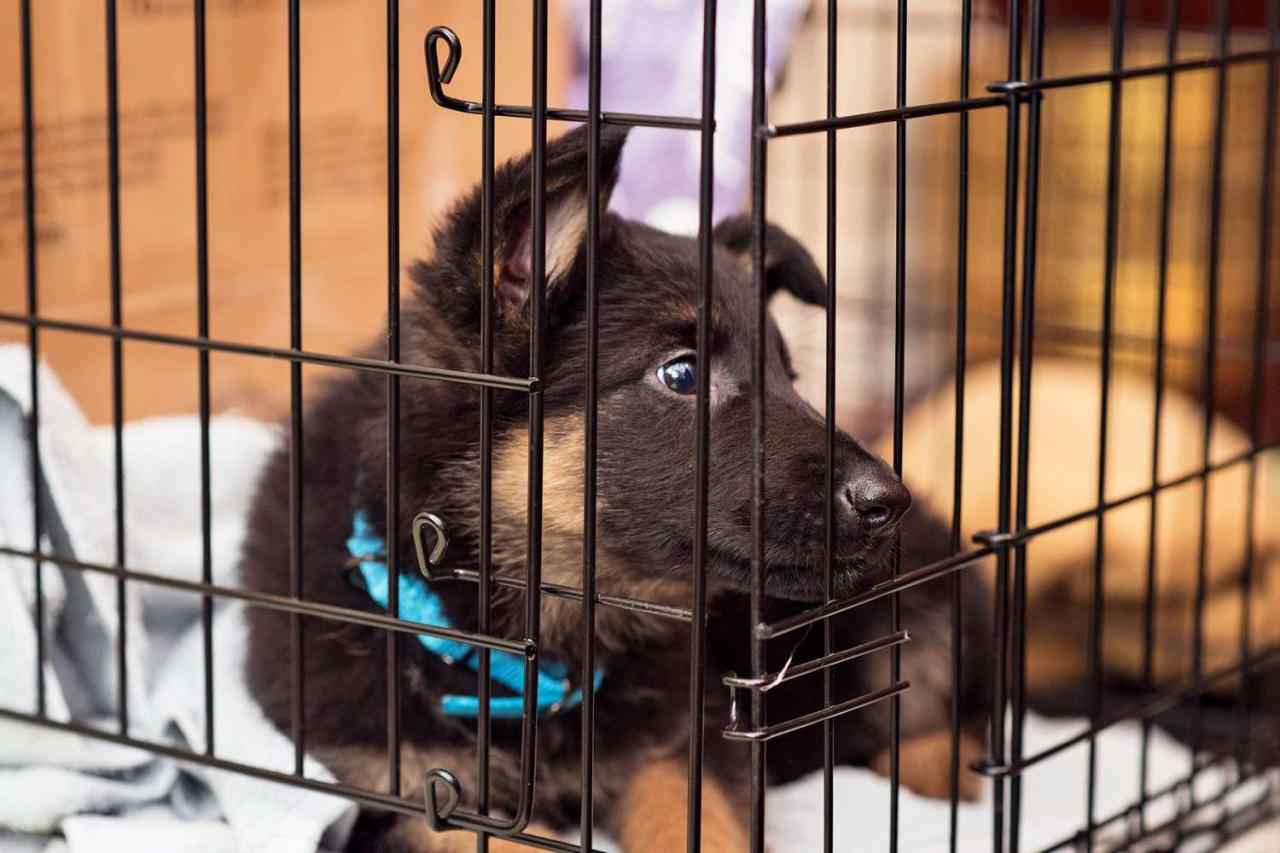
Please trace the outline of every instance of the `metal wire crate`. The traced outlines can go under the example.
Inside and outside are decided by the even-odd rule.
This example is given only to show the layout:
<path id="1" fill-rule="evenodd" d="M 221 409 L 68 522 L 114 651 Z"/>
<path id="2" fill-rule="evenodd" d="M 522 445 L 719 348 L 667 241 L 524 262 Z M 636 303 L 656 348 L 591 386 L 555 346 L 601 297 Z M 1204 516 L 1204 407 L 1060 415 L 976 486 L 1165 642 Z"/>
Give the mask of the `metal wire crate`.
<path id="1" fill-rule="evenodd" d="M 1280 662 L 1280 648 L 1253 645 L 1249 634 L 1259 459 L 1277 445 L 1263 438 L 1267 367 L 1279 361 L 1270 327 L 1277 93 L 1280 81 L 1280 1 L 1265 2 L 1265 48 L 1233 51 L 1230 0 L 1216 4 L 1214 56 L 1179 59 L 1179 2 L 1170 0 L 1166 15 L 1167 61 L 1138 67 L 1125 64 L 1126 4 L 1111 3 L 1111 62 L 1105 72 L 1045 75 L 1046 0 L 1007 6 L 1007 73 L 976 93 L 970 87 L 972 3 L 961 3 L 960 89 L 952 100 L 914 104 L 907 96 L 907 0 L 897 1 L 894 107 L 845 115 L 837 110 L 838 3 L 828 0 L 827 114 L 795 123 L 771 124 L 765 72 L 766 0 L 754 0 L 751 162 L 754 282 L 758 311 L 754 338 L 752 557 L 752 672 L 725 681 L 745 710 L 724 735 L 751 743 L 751 849 L 763 851 L 768 740 L 800 728 L 819 726 L 829 744 L 836 717 L 883 701 L 895 716 L 907 685 L 900 675 L 900 646 L 906 632 L 895 607 L 891 634 L 872 649 L 836 649 L 828 631 L 823 656 L 783 673 L 768 672 L 764 643 L 921 584 L 945 582 L 957 601 L 966 568 L 994 559 L 991 754 L 971 770 L 992 779 L 995 850 L 1018 850 L 1023 772 L 1080 743 L 1090 746 L 1089 809 L 1078 831 L 1051 848 L 1091 847 L 1106 832 L 1122 827 L 1120 846 L 1236 834 L 1276 811 L 1275 779 L 1243 740 L 1252 727 L 1248 677 Z M 45 331 L 90 336 L 109 342 L 114 430 L 116 559 L 97 564 L 35 549 L 1 547 L 0 553 L 31 560 L 39 626 L 45 564 L 115 577 L 121 635 L 116 657 L 119 729 L 115 733 L 47 716 L 44 693 L 45 637 L 39 632 L 35 713 L 0 707 L 5 717 L 138 746 L 169 757 L 348 797 L 361 805 L 420 817 L 435 827 L 474 830 L 481 851 L 494 835 L 553 850 L 592 850 L 594 700 L 587 690 L 582 703 L 581 843 L 573 844 L 526 833 L 535 774 L 536 691 L 526 692 L 520 760 L 524 797 L 509 820 L 485 813 L 486 791 L 475 814 L 457 808 L 457 782 L 441 767 L 421 804 L 400 793 L 401 662 L 398 635 L 423 633 L 422 625 L 400 619 L 395 585 L 387 617 L 321 605 L 302 596 L 302 367 L 312 365 L 379 374 L 387 385 L 386 509 L 388 530 L 401 518 L 399 417 L 403 377 L 480 387 L 481 514 L 491 505 L 494 394 L 526 395 L 531 446 L 528 474 L 533 495 L 542 491 L 542 399 L 546 338 L 542 288 L 534 287 L 529 377 L 494 373 L 492 316 L 494 131 L 497 118 L 527 119 L 531 136 L 534 245 L 545 244 L 545 155 L 550 122 L 586 122 L 590 137 L 589 196 L 598 189 L 601 126 L 651 126 L 698 134 L 701 144 L 699 361 L 708 359 L 711 300 L 717 13 L 716 0 L 704 2 L 700 116 L 611 114 L 601 110 L 601 0 L 590 2 L 589 105 L 584 111 L 549 105 L 547 2 L 535 1 L 529 104 L 497 104 L 494 83 L 498 3 L 484 0 L 482 97 L 469 101 L 448 91 L 462 57 L 462 40 L 444 25 L 424 34 L 427 89 L 440 108 L 474 115 L 482 130 L 485 298 L 481 369 L 476 374 L 402 362 L 400 350 L 400 7 L 386 3 L 387 347 L 382 358 L 358 358 L 305 349 L 302 337 L 301 23 L 304 4 L 288 1 L 288 121 L 290 252 L 290 340 L 287 348 L 248 344 L 210 336 L 206 0 L 194 2 L 196 221 L 198 240 L 197 332 L 190 336 L 129 328 L 121 312 L 121 185 L 117 2 L 106 0 L 107 176 L 110 204 L 109 324 L 56 319 L 41 312 L 34 100 L 32 3 L 21 1 L 22 126 L 26 312 L 0 312 L 0 323 L 24 330 L 31 355 L 32 447 L 38 448 L 41 340 Z M 959 486 L 952 524 L 952 555 L 853 597 L 828 602 L 779 622 L 765 619 L 764 382 L 765 223 L 768 153 L 773 140 L 809 134 L 825 138 L 827 353 L 835 352 L 837 296 L 836 135 L 855 127 L 892 126 L 895 132 L 894 470 L 902 473 L 906 361 L 912 345 L 906 332 L 908 231 L 906 146 L 913 120 L 950 115 L 958 125 L 955 350 L 956 431 L 955 478 L 961 480 L 968 279 L 970 116 L 977 110 L 1005 116 L 1003 228 L 981 238 L 1001 246 L 1000 377 L 998 526 L 972 543 L 961 542 Z M 1149 489 L 1108 498 L 1106 448 L 1112 372 L 1124 84 L 1144 77 L 1164 80 L 1168 117 L 1179 77 L 1198 70 L 1216 76 L 1202 362 L 1205 438 L 1200 468 L 1175 480 L 1161 480 L 1158 463 L 1160 396 L 1165 384 L 1165 277 L 1161 275 L 1155 348 L 1156 434 Z M 1084 511 L 1035 525 L 1027 523 L 1031 400 L 1035 390 L 1037 241 L 1044 105 L 1059 92 L 1093 84 L 1109 89 L 1104 296 L 1098 350 L 1102 396 L 1096 504 Z M 1199 654 L 1205 595 L 1205 547 L 1197 554 L 1196 649 L 1192 678 L 1160 690 L 1148 679 L 1146 695 L 1118 711 L 1103 709 L 1104 520 L 1110 511 L 1144 501 L 1153 507 L 1162 493 L 1237 465 L 1248 469 L 1246 559 L 1240 584 L 1243 617 L 1236 665 L 1208 670 Z M 289 363 L 292 521 L 289 597 L 217 585 L 212 578 L 209 437 L 211 352 Z M 198 359 L 204 554 L 201 581 L 181 581 L 126 563 L 122 347 L 130 340 L 196 352 Z M 602 594 L 595 589 L 598 211 L 592 205 L 587 224 L 588 348 L 585 471 L 585 554 L 579 588 L 542 582 L 540 516 L 529 513 L 527 574 L 521 582 L 492 576 L 488 541 L 482 542 L 478 567 L 454 576 L 479 586 L 482 604 L 496 585 L 517 586 L 527 601 L 523 637 L 517 642 L 490 635 L 483 603 L 479 632 L 436 631 L 480 648 L 479 777 L 489 770 L 488 650 L 516 652 L 536 671 L 541 595 L 581 600 L 586 626 L 582 639 L 584 681 L 590 681 L 596 658 L 594 616 L 598 607 L 638 610 L 686 624 L 692 641 L 689 710 L 694 721 L 704 718 L 704 668 L 710 410 L 705 382 L 697 391 L 695 579 L 693 598 L 682 608 Z M 1258 241 L 1248 450 L 1224 461 L 1211 459 L 1208 436 L 1215 409 L 1226 79 L 1231 69 L 1247 65 L 1266 67 L 1264 147 L 1257 183 Z M 1089 648 L 1092 669 L 1089 726 L 1083 733 L 1030 755 L 1024 748 L 1028 547 L 1036 538 L 1067 526 L 1092 524 L 1097 528 Z M 302 651 L 303 620 L 349 622 L 386 630 L 389 690 L 386 698 L 390 791 L 368 790 L 306 778 Z M 213 738 L 212 605 L 224 597 L 286 612 L 292 619 L 295 772 L 282 773 L 219 757 Z M 203 603 L 206 749 L 198 753 L 131 735 L 125 627 L 128 584 L 154 584 L 200 596 Z M 1190 709 L 1189 743 L 1203 745 L 1203 695 L 1238 678 L 1239 739 L 1224 753 L 1198 758 L 1185 780 L 1168 790 L 1143 790 L 1130 808 L 1113 815 L 1094 813 L 1097 735 L 1124 720 L 1150 721 L 1178 707 Z M 829 700 L 822 710 L 794 720 L 769 719 L 765 696 L 776 678 L 821 673 Z M 855 652 L 888 655 L 890 682 L 867 696 L 831 703 L 831 667 Z M 694 724 L 689 735 L 688 850 L 698 850 L 704 729 Z M 828 527 L 834 499 L 835 359 L 828 356 L 825 374 Z M 1210 800 L 1196 800 L 1191 783 L 1209 765 L 1231 767 L 1234 782 Z M 1166 116 L 1163 139 L 1162 260 L 1167 260 L 1173 121 Z M 1267 795 L 1241 809 L 1222 807 L 1229 793 L 1255 777 L 1267 779 Z M 1168 825 L 1148 825 L 1143 806 L 1169 794 L 1179 798 L 1178 816 Z M 34 453 L 34 542 L 43 542 L 39 452 Z M 824 813 L 826 849 L 835 849 L 828 748 Z M 889 821 L 897 828 L 898 762 L 894 760 Z M 953 667 L 959 667 L 959 609 L 953 614 Z M 544 284 L 543 258 L 535 251 L 533 281 Z M 407 561 L 392 547 L 386 558 L 392 572 Z M 1151 622 L 1155 592 L 1147 585 L 1144 617 Z M 1200 524 L 1203 538 L 1209 490 L 1202 490 Z M 830 539 L 824 577 L 833 589 Z M 951 774 L 971 772 L 953 755 Z M 1144 659 L 1154 654 L 1148 632 Z"/>

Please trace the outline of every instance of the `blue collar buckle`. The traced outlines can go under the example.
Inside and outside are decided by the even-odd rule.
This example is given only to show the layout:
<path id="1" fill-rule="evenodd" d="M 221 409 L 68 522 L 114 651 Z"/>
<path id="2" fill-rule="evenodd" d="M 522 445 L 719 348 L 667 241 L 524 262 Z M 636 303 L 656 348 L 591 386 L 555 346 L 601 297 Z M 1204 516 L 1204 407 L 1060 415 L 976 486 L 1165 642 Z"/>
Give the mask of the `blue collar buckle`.
<path id="1" fill-rule="evenodd" d="M 357 509 L 353 515 L 352 532 L 346 543 L 354 567 L 352 581 L 384 609 L 388 608 L 389 584 L 385 542 L 372 525 L 363 509 Z M 517 695 L 509 696 L 491 696 L 489 701 L 490 717 L 497 719 L 518 719 L 523 715 L 525 658 L 510 652 L 495 650 L 490 652 L 490 680 Z M 582 688 L 573 688 L 566 667 L 558 662 L 544 659 L 539 661 L 537 676 L 537 712 L 540 717 L 554 715 L 577 708 L 582 703 Z M 442 628 L 452 628 L 439 595 L 432 590 L 424 577 L 400 574 L 398 580 L 400 618 Z M 417 640 L 429 652 L 448 665 L 464 665 L 478 673 L 479 659 L 476 647 L 466 643 L 419 633 Z M 442 698 L 441 709 L 447 716 L 476 717 L 479 711 L 479 696 L 448 694 Z M 592 693 L 599 689 L 604 677 L 603 669 L 596 668 L 592 681 Z"/>

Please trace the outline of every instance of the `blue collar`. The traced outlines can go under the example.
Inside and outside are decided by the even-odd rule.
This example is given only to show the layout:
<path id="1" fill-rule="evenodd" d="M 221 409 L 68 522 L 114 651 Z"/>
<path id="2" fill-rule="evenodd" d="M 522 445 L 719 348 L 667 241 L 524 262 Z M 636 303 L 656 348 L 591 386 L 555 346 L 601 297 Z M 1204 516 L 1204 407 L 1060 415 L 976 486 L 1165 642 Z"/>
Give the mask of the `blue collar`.
<path id="1" fill-rule="evenodd" d="M 385 542 L 372 525 L 363 509 L 356 509 L 353 518 L 353 531 L 347 542 L 348 551 L 359 567 L 356 582 L 381 608 L 387 609 L 389 589 Z M 490 696 L 490 717 L 505 719 L 519 718 L 523 715 L 524 657 L 508 652 L 495 650 L 490 653 L 490 679 L 517 695 L 511 696 Z M 400 574 L 398 579 L 399 614 L 402 619 L 445 628 L 453 627 L 445 614 L 443 602 L 421 576 Z M 558 662 L 540 659 L 537 680 L 537 707 L 539 716 L 547 716 L 576 708 L 582 703 L 582 690 L 572 688 L 566 668 Z M 479 672 L 479 656 L 474 645 L 421 634 L 416 637 L 425 649 L 448 665 L 464 665 L 474 671 Z M 448 716 L 477 717 L 479 708 L 479 696 L 447 694 L 442 698 L 441 709 Z M 603 679 L 603 669 L 596 668 L 593 678 L 592 692 L 598 690 Z"/>

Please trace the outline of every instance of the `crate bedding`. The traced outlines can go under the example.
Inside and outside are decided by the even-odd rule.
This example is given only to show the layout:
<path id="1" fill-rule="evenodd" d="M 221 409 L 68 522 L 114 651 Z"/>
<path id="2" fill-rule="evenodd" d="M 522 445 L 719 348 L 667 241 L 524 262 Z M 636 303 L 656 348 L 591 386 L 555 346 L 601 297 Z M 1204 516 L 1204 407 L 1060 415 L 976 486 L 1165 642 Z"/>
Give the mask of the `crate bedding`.
<path id="1" fill-rule="evenodd" d="M 342 798 L 164 758 L 133 748 L 0 716 L 0 849 L 145 853 L 181 849 L 190 851 L 269 850 L 301 853 L 342 847 L 354 821 L 355 808 Z M 199 421 L 192 415 L 130 422 L 124 432 L 127 564 L 132 568 L 195 581 L 200 573 Z M 200 596 L 133 581 L 127 585 L 130 734 L 201 752 L 204 748 L 204 663 L 200 631 Z M 47 548 L 91 563 L 113 564 L 115 549 L 113 430 L 90 425 L 49 369 L 40 367 L 40 433 Z M 111 575 L 44 564 L 43 576 L 47 655 L 45 671 L 47 714 L 116 731 L 116 581 Z M 215 741 L 217 757 L 286 772 L 293 770 L 293 749 L 287 738 L 267 722 L 248 693 L 240 671 L 244 639 L 240 606 L 218 601 L 214 624 Z M 238 549 L 257 471 L 278 438 L 276 428 L 232 414 L 210 421 L 213 582 L 233 587 Z M 23 550 L 32 547 L 32 479 L 29 464 L 29 354 L 22 346 L 0 347 L 0 517 L 0 544 Z M 36 707 L 33 573 L 29 559 L 0 554 L 0 708 L 30 713 Z M 1027 773 L 1023 797 L 1023 840 L 1030 850 L 1058 841 L 1083 824 L 1087 751 L 1081 744 Z M 835 771 L 837 849 L 887 849 L 889 782 L 865 769 L 842 767 Z M 775 853 L 821 850 L 822 780 L 819 773 L 769 791 L 767 814 L 769 845 Z M 1096 814 L 1121 812 L 1136 797 L 1140 728 L 1127 722 L 1101 734 Z M 917 797 L 904 789 L 901 793 L 899 849 L 916 852 L 947 849 L 948 803 Z M 1158 729 L 1150 747 L 1150 786 L 1156 790 L 1187 772 L 1189 754 Z M 960 849 L 990 850 L 991 808 L 987 800 L 960 807 Z M 1027 722 L 1028 752 L 1081 730 L 1084 721 L 1030 717 Z M 1216 766 L 1199 775 L 1198 790 L 1209 795 L 1228 781 Z M 1153 823 L 1174 813 L 1172 797 L 1148 812 Z M 308 759 L 307 776 L 321 781 L 332 778 L 321 765 Z M 1253 782 L 1232 794 L 1245 800 L 1260 789 Z"/>

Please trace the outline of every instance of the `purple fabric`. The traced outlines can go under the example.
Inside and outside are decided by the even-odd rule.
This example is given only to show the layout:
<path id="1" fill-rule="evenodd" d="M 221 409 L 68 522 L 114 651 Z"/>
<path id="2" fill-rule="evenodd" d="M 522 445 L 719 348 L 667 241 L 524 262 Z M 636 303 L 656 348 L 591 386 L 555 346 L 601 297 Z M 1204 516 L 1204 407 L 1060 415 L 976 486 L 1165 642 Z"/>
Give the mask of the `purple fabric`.
<path id="1" fill-rule="evenodd" d="M 702 0 L 610 0 L 603 4 L 601 93 L 603 110 L 698 117 L 701 113 Z M 677 233 L 697 233 L 700 133 L 683 130 L 635 127 L 623 155 L 620 180 L 611 207 L 622 214 Z M 717 27 L 716 86 L 716 130 L 714 146 L 714 215 L 716 220 L 745 209 L 748 203 L 751 122 L 752 4 L 746 0 L 728 0 L 719 4 Z M 767 80 L 772 88 L 786 60 L 791 37 L 810 0 L 772 0 L 767 7 Z M 569 94 L 575 107 L 586 107 L 589 16 L 587 0 L 573 0 L 568 5 L 577 63 Z"/>

